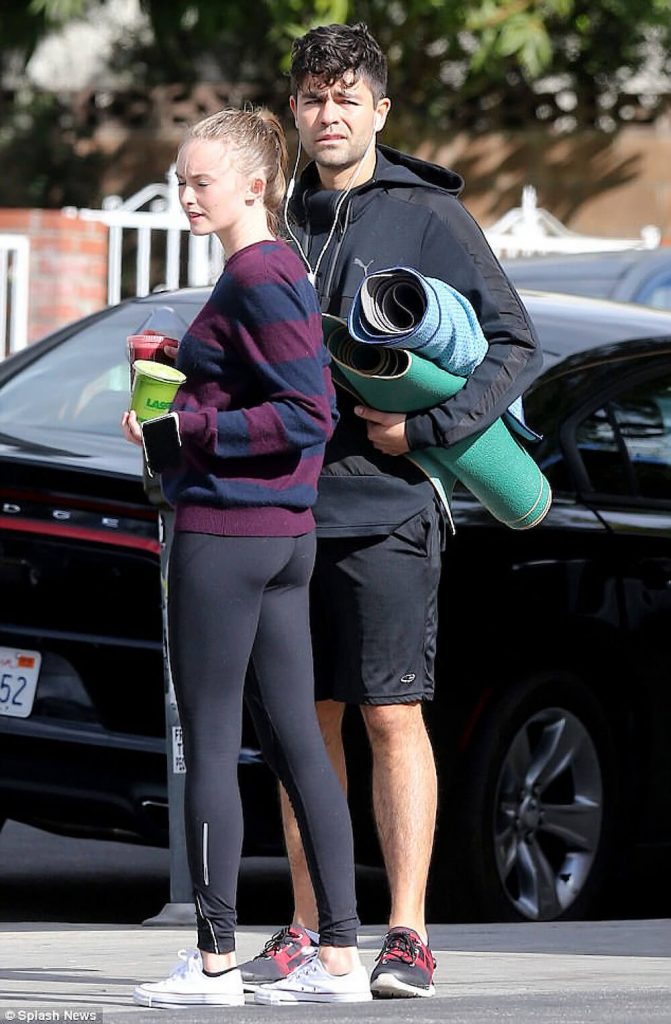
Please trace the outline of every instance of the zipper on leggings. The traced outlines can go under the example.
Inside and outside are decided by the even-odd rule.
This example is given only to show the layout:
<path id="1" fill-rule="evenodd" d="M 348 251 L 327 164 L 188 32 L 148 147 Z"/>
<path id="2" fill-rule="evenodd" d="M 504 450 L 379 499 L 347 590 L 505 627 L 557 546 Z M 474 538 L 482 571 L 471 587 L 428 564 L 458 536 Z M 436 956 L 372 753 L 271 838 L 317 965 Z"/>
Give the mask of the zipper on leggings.
<path id="1" fill-rule="evenodd" d="M 202 862 L 203 882 L 205 886 L 209 886 L 209 871 L 208 854 L 209 826 L 208 822 L 203 822 L 202 831 Z"/>

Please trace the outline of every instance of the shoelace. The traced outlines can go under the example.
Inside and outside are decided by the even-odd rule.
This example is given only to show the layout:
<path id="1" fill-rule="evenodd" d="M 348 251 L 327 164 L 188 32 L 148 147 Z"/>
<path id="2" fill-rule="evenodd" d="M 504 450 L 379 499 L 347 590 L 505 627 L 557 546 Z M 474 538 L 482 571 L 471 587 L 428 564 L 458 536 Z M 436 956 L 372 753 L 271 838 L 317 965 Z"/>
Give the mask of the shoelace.
<path id="1" fill-rule="evenodd" d="M 376 958 L 376 961 L 385 961 L 387 957 L 395 956 L 404 961 L 414 965 L 419 954 L 420 950 L 418 945 L 407 932 L 398 932 L 386 937 L 382 949 Z"/>
<path id="2" fill-rule="evenodd" d="M 276 952 L 284 945 L 289 938 L 299 939 L 300 935 L 289 927 L 285 927 L 273 935 L 266 943 L 261 952 L 253 959 L 259 959 L 269 956 L 271 953 Z"/>
<path id="3" fill-rule="evenodd" d="M 181 977 L 186 975 L 198 968 L 198 962 L 200 958 L 199 952 L 194 949 L 183 949 L 178 951 L 178 956 L 183 963 L 177 965 L 169 977 Z"/>

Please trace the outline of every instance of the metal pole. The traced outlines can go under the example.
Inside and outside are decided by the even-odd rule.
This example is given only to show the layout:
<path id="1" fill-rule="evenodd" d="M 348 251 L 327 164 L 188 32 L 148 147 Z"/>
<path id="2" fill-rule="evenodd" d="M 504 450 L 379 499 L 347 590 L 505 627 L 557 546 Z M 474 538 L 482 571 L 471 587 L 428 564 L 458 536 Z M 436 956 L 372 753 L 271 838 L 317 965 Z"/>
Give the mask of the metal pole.
<path id="1" fill-rule="evenodd" d="M 137 234 L 136 273 L 136 295 L 141 296 L 149 295 L 150 289 L 151 243 L 151 228 L 148 226 L 138 227 Z"/>
<path id="2" fill-rule="evenodd" d="M 29 238 L 20 237 L 15 240 L 16 244 L 13 272 L 13 278 L 10 323 L 10 351 L 13 352 L 25 348 L 27 344 L 27 337 L 29 302 L 30 251 L 30 242 Z"/>
<path id="3" fill-rule="evenodd" d="M 169 660 L 167 611 L 168 591 L 168 562 L 174 527 L 174 512 L 164 503 L 159 484 L 145 474 L 145 489 L 154 504 L 160 503 L 159 524 L 162 618 L 163 624 L 163 649 L 168 795 L 170 866 L 170 898 L 159 914 L 142 922 L 145 926 L 156 927 L 195 926 L 196 920 L 192 886 L 187 859 L 184 828 L 184 795 L 185 769 L 181 743 L 181 729 Z"/>

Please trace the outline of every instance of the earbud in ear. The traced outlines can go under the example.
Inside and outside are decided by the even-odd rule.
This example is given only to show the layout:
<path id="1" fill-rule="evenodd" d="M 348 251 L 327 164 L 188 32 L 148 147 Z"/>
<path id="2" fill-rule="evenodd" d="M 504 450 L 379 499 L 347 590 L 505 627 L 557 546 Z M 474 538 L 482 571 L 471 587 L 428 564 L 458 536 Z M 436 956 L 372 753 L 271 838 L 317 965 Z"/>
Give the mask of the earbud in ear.
<path id="1" fill-rule="evenodd" d="M 375 132 L 381 130 L 383 123 L 381 115 L 376 115 L 375 120 L 374 128 Z"/>

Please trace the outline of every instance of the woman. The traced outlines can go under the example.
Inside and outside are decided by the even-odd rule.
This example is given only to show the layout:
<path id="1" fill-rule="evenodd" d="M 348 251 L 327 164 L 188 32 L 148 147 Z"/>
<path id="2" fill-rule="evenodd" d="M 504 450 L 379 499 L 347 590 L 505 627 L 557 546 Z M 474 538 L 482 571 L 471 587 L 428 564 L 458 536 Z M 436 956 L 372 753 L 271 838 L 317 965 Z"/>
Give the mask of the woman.
<path id="1" fill-rule="evenodd" d="M 187 377 L 173 405 L 181 447 L 178 466 L 163 475 L 164 492 L 177 511 L 169 574 L 169 637 L 171 662 L 183 730 L 187 770 L 185 810 L 186 837 L 197 917 L 198 947 L 165 980 L 138 986 L 133 998 L 144 1005 L 240 1005 L 245 997 L 235 957 L 235 899 L 242 840 L 242 814 L 237 777 L 244 689 L 266 760 L 288 791 L 302 832 L 320 911 L 320 950 L 287 978 L 256 993 L 257 1002 L 369 1000 L 368 977 L 358 957 L 351 826 L 345 797 L 327 756 L 315 715 L 307 591 L 315 552 L 313 505 L 324 446 L 333 429 L 334 401 L 317 300 L 300 261 L 278 237 L 278 213 L 285 188 L 286 145 L 278 120 L 267 111 L 228 109 L 193 126 L 176 160 L 180 199 L 195 235 L 216 234 L 223 244 L 227 262 L 209 300 L 180 343 L 176 365 Z M 139 425 L 133 411 L 121 421 L 126 437 L 137 444 L 148 438 L 157 421 Z"/>

